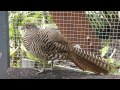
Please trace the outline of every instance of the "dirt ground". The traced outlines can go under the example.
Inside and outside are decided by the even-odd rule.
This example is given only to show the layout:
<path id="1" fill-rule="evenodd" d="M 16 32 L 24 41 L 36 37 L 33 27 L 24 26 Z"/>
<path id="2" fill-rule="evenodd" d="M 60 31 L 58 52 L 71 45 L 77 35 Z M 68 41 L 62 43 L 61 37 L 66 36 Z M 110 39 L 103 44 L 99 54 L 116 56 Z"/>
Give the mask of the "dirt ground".
<path id="1" fill-rule="evenodd" d="M 80 71 L 78 71 L 66 69 L 62 69 L 57 67 L 55 67 L 53 71 L 47 71 L 43 73 L 37 75 L 35 74 L 39 71 L 33 69 L 27 68 L 16 68 L 10 67 L 7 72 L 7 79 L 120 79 L 120 75 L 94 75 L 96 74 Z"/>

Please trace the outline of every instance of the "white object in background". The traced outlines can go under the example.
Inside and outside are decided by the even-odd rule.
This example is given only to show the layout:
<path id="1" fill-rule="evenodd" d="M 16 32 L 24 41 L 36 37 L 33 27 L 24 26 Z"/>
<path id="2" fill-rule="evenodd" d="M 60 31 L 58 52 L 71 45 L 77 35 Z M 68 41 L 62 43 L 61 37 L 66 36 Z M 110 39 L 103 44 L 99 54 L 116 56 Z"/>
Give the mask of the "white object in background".
<path id="1" fill-rule="evenodd" d="M 77 43 L 74 47 L 80 49 L 81 49 L 80 45 L 78 44 Z"/>
<path id="2" fill-rule="evenodd" d="M 24 59 L 20 60 L 23 61 L 21 63 L 21 67 L 24 68 L 35 68 L 35 62 L 31 60 L 27 59 L 22 58 Z"/>
<path id="3" fill-rule="evenodd" d="M 117 49 L 114 49 L 113 53 L 111 54 L 109 58 L 112 58 L 115 53 Z"/>

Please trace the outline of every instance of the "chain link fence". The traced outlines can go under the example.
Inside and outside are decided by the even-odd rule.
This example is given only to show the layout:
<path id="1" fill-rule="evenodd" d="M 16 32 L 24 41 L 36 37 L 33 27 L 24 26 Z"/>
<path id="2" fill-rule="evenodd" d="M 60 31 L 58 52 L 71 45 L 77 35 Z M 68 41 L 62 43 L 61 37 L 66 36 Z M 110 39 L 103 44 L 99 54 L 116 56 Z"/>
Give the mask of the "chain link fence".
<path id="1" fill-rule="evenodd" d="M 39 28 L 48 29 L 56 29 L 60 31 L 73 45 L 80 45 L 80 49 L 81 48 L 96 54 L 97 55 L 109 59 L 107 58 L 111 58 L 116 61 L 119 61 L 120 57 L 120 48 L 119 50 L 120 42 L 120 24 L 119 26 L 120 12 L 118 11 L 9 11 L 9 32 L 10 52 L 10 56 L 11 66 L 14 67 L 33 67 L 38 63 L 32 61 L 33 57 L 32 57 L 26 52 L 25 51 L 23 47 L 24 47 L 22 43 L 22 34 L 19 30 L 25 23 L 30 22 L 35 23 Z M 29 62 L 27 62 L 28 60 L 29 58 L 31 61 Z M 30 63 L 30 62 L 32 62 L 34 63 Z"/>

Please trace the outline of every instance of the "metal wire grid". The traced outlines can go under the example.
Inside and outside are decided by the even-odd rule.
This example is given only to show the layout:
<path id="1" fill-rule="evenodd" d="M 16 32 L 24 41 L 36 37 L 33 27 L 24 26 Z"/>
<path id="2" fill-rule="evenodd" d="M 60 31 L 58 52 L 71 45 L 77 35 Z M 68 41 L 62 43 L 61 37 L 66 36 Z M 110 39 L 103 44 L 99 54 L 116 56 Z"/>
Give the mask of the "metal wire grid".
<path id="1" fill-rule="evenodd" d="M 98 53 L 96 49 L 100 49 L 99 44 L 102 44 L 98 41 L 100 40 L 96 38 L 95 30 L 94 32 L 92 29 L 92 27 L 91 27 L 87 17 L 84 11 L 59 11 L 61 12 L 57 11 L 56 12 L 54 11 L 52 12 L 51 10 L 50 14 L 52 15 L 53 19 L 53 20 L 57 25 L 61 32 L 66 38 L 67 36 L 68 41 L 69 39 L 73 45 L 78 44 L 80 44 L 81 48 L 88 50 L 95 53 L 96 52 Z"/>
<path id="2" fill-rule="evenodd" d="M 36 17 L 36 19 L 32 17 L 28 17 L 30 21 L 35 23 L 42 28 L 46 28 L 43 26 L 46 25 L 46 22 L 49 23 L 47 24 L 49 25 L 45 27 L 52 28 L 59 29 L 64 36 L 74 45 L 79 44 L 81 48 L 85 49 L 94 53 L 100 56 L 101 54 L 100 50 L 106 46 L 108 45 L 109 47 L 108 51 L 105 56 L 107 58 L 115 51 L 115 53 L 113 56 L 116 60 L 119 60 L 120 58 L 119 53 L 120 55 L 119 48 L 120 42 L 118 33 L 120 32 L 119 29 L 119 12 L 117 11 L 105 11 L 107 12 L 101 11 L 52 11 L 48 12 L 47 10 L 47 13 L 42 13 L 44 16 L 44 14 L 49 15 L 53 19 L 49 20 L 48 19 L 50 18 L 45 18 Z M 21 35 L 19 35 L 18 29 L 19 25 L 15 28 L 14 40 L 9 42 L 11 43 L 9 44 L 13 43 L 12 47 L 17 48 L 21 43 Z M 21 52 L 21 49 L 19 49 L 17 53 L 13 56 L 12 57 L 11 61 L 16 61 L 17 58 L 18 62 L 20 60 L 23 58 L 27 58 L 25 54 L 26 53 Z M 28 18 L 27 13 L 26 16 L 26 17 L 24 17 L 23 22 L 25 18 L 27 18 Z M 29 12 L 25 11 L 21 13 L 25 13 L 24 14 Z M 19 19 L 18 21 L 16 23 L 19 23 Z M 45 19 L 46 21 L 44 23 Z M 117 49 L 116 52 L 115 49 L 116 49 Z M 17 62 L 12 62 L 15 63 Z M 35 13 L 37 13 L 36 11 Z M 17 24 L 13 24 L 15 25 Z M 56 27 L 55 25 L 56 23 Z M 32 12 L 33 14 L 33 11 Z M 10 16 L 9 17 L 10 19 Z"/>
<path id="3" fill-rule="evenodd" d="M 11 57 L 11 66 L 20 67 L 21 65 L 21 60 L 24 58 L 28 59 L 28 58 L 25 51 L 23 51 L 21 46 L 22 44 L 22 34 L 21 36 L 19 29 L 20 31 L 21 26 L 25 23 L 30 22 L 35 23 L 38 27 L 43 28 L 44 28 L 43 15 L 44 14 L 43 11 L 31 11 L 33 12 L 29 11 L 9 11 L 9 29 L 10 35 L 9 33 L 10 38 L 9 43 L 10 41 L 10 48 L 12 52 L 14 52 L 13 56 L 12 54 Z"/>

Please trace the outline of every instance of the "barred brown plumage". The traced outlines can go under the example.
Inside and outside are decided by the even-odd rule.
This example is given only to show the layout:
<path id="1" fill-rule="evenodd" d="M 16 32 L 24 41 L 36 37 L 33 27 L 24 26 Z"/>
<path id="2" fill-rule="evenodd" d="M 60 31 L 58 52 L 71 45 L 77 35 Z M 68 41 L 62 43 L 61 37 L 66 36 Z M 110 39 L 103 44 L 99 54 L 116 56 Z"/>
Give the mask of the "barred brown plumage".
<path id="1" fill-rule="evenodd" d="M 78 67 L 83 70 L 91 71 L 98 74 L 102 73 L 104 74 L 108 74 L 112 69 L 116 69 L 116 67 L 114 67 L 114 65 L 107 63 L 103 58 L 99 57 L 98 57 L 90 52 L 86 51 L 82 49 L 73 47 L 65 37 L 57 30 L 39 29 L 38 30 L 37 26 L 31 23 L 27 24 L 26 24 L 21 28 L 26 32 L 23 39 L 24 45 L 29 52 L 38 57 L 43 59 L 44 60 L 52 60 L 59 59 L 66 60 L 70 60 Z M 44 71 L 44 68 L 43 69 Z"/>

